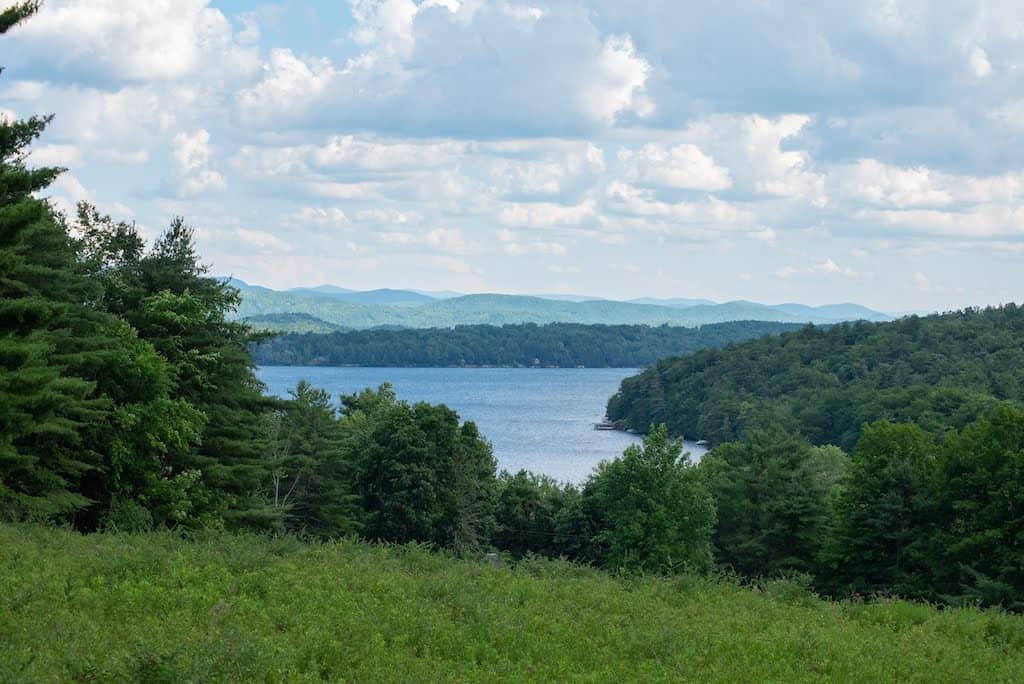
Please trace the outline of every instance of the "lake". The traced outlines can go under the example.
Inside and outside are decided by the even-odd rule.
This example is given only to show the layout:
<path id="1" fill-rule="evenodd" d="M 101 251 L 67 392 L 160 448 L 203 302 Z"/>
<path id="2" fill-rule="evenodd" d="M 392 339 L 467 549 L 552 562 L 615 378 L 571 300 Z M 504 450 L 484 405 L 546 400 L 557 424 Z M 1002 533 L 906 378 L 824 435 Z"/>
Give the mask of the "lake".
<path id="1" fill-rule="evenodd" d="M 637 373 L 637 369 L 603 368 L 567 369 L 302 367 L 259 367 L 258 375 L 273 395 L 284 396 L 303 378 L 336 397 L 390 381 L 400 399 L 445 404 L 457 412 L 462 419 L 475 422 L 484 436 L 492 443 L 499 468 L 514 472 L 523 469 L 548 475 L 560 481 L 582 483 L 600 461 L 620 456 L 626 447 L 639 441 L 639 437 L 625 432 L 595 430 L 592 425 L 604 417 L 607 399 L 617 390 L 622 379 Z M 697 461 L 705 449 L 686 441 L 685 447 Z"/>

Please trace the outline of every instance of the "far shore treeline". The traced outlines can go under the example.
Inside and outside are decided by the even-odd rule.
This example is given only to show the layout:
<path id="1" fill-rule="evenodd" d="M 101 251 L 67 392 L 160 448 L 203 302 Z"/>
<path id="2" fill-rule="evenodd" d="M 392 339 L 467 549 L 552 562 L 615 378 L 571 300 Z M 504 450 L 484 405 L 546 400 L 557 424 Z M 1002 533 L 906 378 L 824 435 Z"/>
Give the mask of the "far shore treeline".
<path id="1" fill-rule="evenodd" d="M 538 367 L 643 367 L 663 358 L 709 348 L 720 348 L 730 343 L 801 329 L 801 324 L 760 321 L 734 321 L 691 328 L 663 326 L 626 325 L 590 325 L 566 323 L 506 325 L 502 326 L 478 325 L 428 329 L 384 329 L 323 333 L 292 333 L 280 335 L 252 346 L 254 361 L 259 365 L 450 367 L 471 366 Z"/>
<path id="2" fill-rule="evenodd" d="M 31 167 L 27 151 L 51 119 L 10 120 L 0 116 L 0 521 L 62 525 L 83 533 L 163 530 L 198 536 L 208 530 L 251 531 L 315 541 L 356 535 L 373 542 L 419 543 L 470 557 L 496 550 L 514 558 L 549 555 L 628 574 L 734 573 L 744 577 L 786 577 L 833 597 L 903 596 L 948 604 L 972 604 L 1024 611 L 1024 311 L 1014 306 L 881 323 L 808 328 L 666 360 L 625 385 L 609 405 L 609 414 L 647 432 L 645 442 L 600 465 L 580 488 L 526 472 L 499 474 L 486 436 L 445 406 L 399 401 L 387 384 L 331 402 L 328 392 L 301 383 L 286 401 L 265 396 L 249 349 L 264 336 L 235 319 L 239 291 L 206 272 L 187 222 L 177 217 L 147 246 L 138 229 L 82 203 L 72 217 L 59 212 L 44 196 L 61 169 Z M 694 466 L 674 435 L 710 438 L 714 449 Z M 0 34 L 35 11 L 34 2 L 0 12 Z M 4 596 L 5 608 L 34 600 L 28 577 L 3 585 L 28 587 L 28 598 Z M 65 584 L 62 593 L 103 589 Z"/>

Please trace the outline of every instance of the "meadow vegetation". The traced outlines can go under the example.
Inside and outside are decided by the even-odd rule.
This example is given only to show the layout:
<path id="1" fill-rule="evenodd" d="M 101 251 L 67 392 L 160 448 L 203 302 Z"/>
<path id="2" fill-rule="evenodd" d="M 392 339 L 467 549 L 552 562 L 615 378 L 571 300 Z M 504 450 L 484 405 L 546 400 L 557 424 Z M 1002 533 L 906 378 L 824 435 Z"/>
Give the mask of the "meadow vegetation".
<path id="1" fill-rule="evenodd" d="M 896 600 L 828 602 L 816 598 L 797 580 L 772 580 L 742 587 L 734 581 L 693 577 L 616 576 L 568 563 L 532 558 L 499 567 L 435 553 L 419 545 L 387 546 L 350 540 L 323 544 L 243 533 L 203 533 L 190 540 L 169 532 L 88 535 L 27 525 L 2 525 L 0 565 L 0 681 L 475 681 L 822 681 L 1015 682 L 1024 678 L 1024 618 L 972 608 L 947 610 Z"/>

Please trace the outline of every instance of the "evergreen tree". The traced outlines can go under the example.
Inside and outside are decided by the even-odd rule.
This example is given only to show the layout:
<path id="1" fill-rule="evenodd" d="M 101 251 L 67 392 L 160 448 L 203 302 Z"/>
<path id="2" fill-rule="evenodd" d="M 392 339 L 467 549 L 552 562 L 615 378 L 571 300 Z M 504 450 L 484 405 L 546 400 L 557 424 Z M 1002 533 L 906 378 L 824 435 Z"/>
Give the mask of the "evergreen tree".
<path id="1" fill-rule="evenodd" d="M 86 361 L 63 344 L 86 313 L 82 303 L 89 298 L 89 285 L 79 269 L 74 248 L 49 204 L 32 196 L 50 185 L 62 168 L 28 168 L 26 162 L 29 144 L 41 135 L 52 117 L 33 117 L 19 122 L 0 118 L 0 510 L 5 517 L 62 518 L 86 506 L 90 501 L 77 490 L 82 475 L 97 466 L 99 457 L 81 443 L 85 426 L 103 416 L 108 405 L 95 393 L 95 384 L 69 369 L 69 363 Z M 13 6 L 0 14 L 0 35 L 35 12 L 39 3 L 29 2 Z"/>
<path id="2" fill-rule="evenodd" d="M 716 502 L 718 514 L 714 537 L 717 562 L 747 576 L 769 576 L 792 572 L 813 572 L 828 520 L 830 494 L 847 470 L 847 457 L 836 447 L 813 447 L 803 439 L 778 429 L 753 431 L 744 441 L 720 445 L 704 456 L 698 466 Z"/>
<path id="3" fill-rule="evenodd" d="M 108 312 L 124 319 L 168 362 L 172 370 L 170 396 L 201 412 L 204 425 L 198 448 L 182 453 L 168 466 L 172 474 L 199 473 L 200 484 L 192 507 L 197 518 L 211 520 L 223 516 L 231 525 L 280 529 L 284 507 L 274 506 L 266 489 L 271 476 L 267 459 L 273 451 L 268 415 L 278 402 L 263 396 L 247 347 L 261 338 L 245 325 L 227 318 L 239 302 L 237 290 L 208 275 L 208 268 L 201 263 L 195 247 L 193 230 L 180 218 L 175 218 L 147 253 L 135 226 L 116 222 L 86 204 L 79 207 L 76 231 L 81 234 L 86 260 L 96 280 L 102 284 L 101 306 Z M 213 507 L 203 511 L 200 500 Z"/>
<path id="4" fill-rule="evenodd" d="M 938 525 L 933 563 L 937 574 L 938 591 L 948 600 L 1001 606 L 1018 611 L 1024 610 L 1024 412 L 1008 407 L 1001 407 L 992 418 L 981 420 L 948 441 L 939 458 L 936 521 Z"/>
<path id="5" fill-rule="evenodd" d="M 273 416 L 274 447 L 271 465 L 270 497 L 274 506 L 286 509 L 285 526 L 289 529 L 313 534 L 325 538 L 334 538 L 357 532 L 361 525 L 357 499 L 352 492 L 355 475 L 353 465 L 346 455 L 342 438 L 342 427 L 328 393 L 301 380 L 290 397 Z"/>
<path id="6" fill-rule="evenodd" d="M 849 477 L 844 488 L 837 498 L 831 532 L 822 554 L 824 570 L 821 580 L 823 587 L 836 594 L 859 594 L 892 593 L 902 596 L 917 597 L 928 595 L 928 559 L 929 509 L 932 496 L 935 446 L 931 438 L 916 425 L 879 422 L 866 426 L 853 454 Z"/>

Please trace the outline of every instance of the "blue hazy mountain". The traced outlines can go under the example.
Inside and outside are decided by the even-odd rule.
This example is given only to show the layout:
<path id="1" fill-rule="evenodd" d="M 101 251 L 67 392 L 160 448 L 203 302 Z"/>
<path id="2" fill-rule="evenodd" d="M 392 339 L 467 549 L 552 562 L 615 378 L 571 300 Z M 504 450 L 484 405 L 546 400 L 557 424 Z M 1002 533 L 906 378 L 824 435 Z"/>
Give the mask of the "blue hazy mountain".
<path id="1" fill-rule="evenodd" d="M 630 303 L 645 304 L 670 307 L 675 308 L 687 308 L 700 305 L 715 305 L 716 302 L 706 299 L 678 298 L 654 298 L 647 297 L 628 300 Z"/>
<path id="2" fill-rule="evenodd" d="M 851 320 L 885 321 L 892 320 L 893 316 L 853 303 L 845 303 L 813 307 L 796 303 L 785 303 L 771 306 L 773 308 L 797 316 L 818 316 L 836 321 Z"/>
<path id="3" fill-rule="evenodd" d="M 386 289 L 355 291 L 326 287 L 277 291 L 233 280 L 232 284 L 240 289 L 243 299 L 236 316 L 251 320 L 261 327 L 294 331 L 336 328 L 345 329 L 364 329 L 384 326 L 391 327 L 424 328 L 480 324 L 496 325 L 530 323 L 627 324 L 693 326 L 739 320 L 769 321 L 795 323 L 831 323 L 840 320 L 887 320 L 890 316 L 853 304 L 814 307 L 792 304 L 772 306 L 746 301 L 707 303 L 703 300 L 662 300 L 673 305 L 591 299 L 572 295 L 559 295 L 565 298 L 496 294 L 477 294 L 435 298 L 420 292 Z"/>

